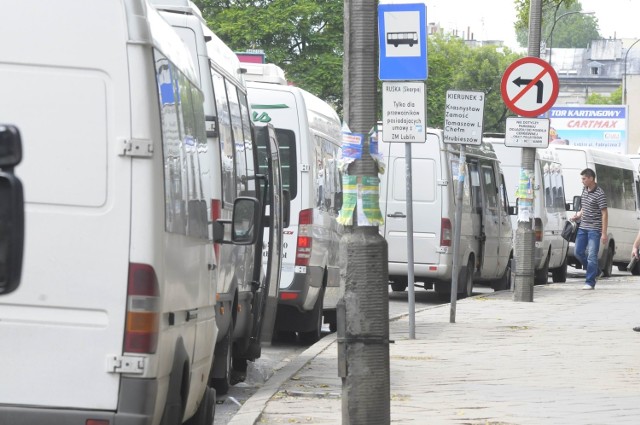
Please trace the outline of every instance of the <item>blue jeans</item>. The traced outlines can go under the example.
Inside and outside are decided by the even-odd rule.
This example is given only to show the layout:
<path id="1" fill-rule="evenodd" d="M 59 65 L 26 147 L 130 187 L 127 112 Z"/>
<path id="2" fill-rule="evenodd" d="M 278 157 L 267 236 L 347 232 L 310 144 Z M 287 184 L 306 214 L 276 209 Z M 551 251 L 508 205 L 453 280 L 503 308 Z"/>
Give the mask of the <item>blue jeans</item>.
<path id="1" fill-rule="evenodd" d="M 598 254 L 601 236 L 601 231 L 597 230 L 579 228 L 576 236 L 574 252 L 579 261 L 581 262 L 583 269 L 586 269 L 586 283 L 594 287 L 596 283 L 596 277 L 598 273 Z"/>

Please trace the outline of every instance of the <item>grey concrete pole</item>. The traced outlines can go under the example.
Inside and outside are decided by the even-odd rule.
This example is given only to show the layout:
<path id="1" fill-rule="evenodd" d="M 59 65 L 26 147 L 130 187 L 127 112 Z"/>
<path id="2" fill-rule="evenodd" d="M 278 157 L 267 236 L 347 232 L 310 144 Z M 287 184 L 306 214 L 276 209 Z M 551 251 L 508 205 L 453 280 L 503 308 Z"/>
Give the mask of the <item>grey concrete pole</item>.
<path id="1" fill-rule="evenodd" d="M 527 221 L 518 221 L 516 236 L 515 252 L 516 264 L 514 288 L 514 301 L 533 302 L 535 242 L 533 227 L 533 215 L 531 215 L 531 219 Z M 542 0 L 530 0 L 528 55 L 532 57 L 540 57 L 541 24 L 542 14 Z M 535 156 L 536 148 L 522 148 L 521 166 L 525 175 L 534 176 Z M 531 212 L 535 211 L 535 198 L 531 206 Z"/>
<path id="2" fill-rule="evenodd" d="M 390 386 L 388 300 L 388 254 L 386 240 L 379 234 L 377 226 L 358 226 L 355 213 L 353 226 L 346 226 L 340 242 L 341 284 L 345 293 L 338 305 L 338 360 L 339 374 L 342 378 L 342 424 L 390 424 Z M 344 0 L 344 59 L 343 74 L 344 120 L 353 132 L 367 134 L 377 123 L 377 60 L 378 56 L 377 31 L 377 0 Z M 347 173 L 352 176 L 365 177 L 378 177 L 378 167 L 370 155 L 367 141 L 364 146 L 362 159 L 354 161 L 348 168 Z"/>

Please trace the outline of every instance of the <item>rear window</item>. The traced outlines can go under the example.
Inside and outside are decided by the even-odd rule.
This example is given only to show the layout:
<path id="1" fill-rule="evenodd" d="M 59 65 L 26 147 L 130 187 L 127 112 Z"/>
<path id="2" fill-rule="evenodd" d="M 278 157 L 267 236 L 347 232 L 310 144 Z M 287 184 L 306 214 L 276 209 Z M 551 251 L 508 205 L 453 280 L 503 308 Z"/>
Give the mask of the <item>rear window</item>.
<path id="1" fill-rule="evenodd" d="M 278 140 L 282 173 L 282 180 L 283 190 L 288 190 L 290 195 L 291 200 L 295 199 L 297 195 L 297 165 L 296 142 L 294 131 L 276 128 L 276 134 Z"/>

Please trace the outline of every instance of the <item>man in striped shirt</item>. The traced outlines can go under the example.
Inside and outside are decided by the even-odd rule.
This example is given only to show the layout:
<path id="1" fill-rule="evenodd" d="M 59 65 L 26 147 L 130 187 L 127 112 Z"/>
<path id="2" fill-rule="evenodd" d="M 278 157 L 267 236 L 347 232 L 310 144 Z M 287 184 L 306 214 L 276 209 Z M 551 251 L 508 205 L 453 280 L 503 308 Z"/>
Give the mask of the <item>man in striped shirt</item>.
<path id="1" fill-rule="evenodd" d="M 597 185 L 595 172 L 591 168 L 586 168 L 581 173 L 582 182 L 584 186 L 581 198 L 581 209 L 570 219 L 574 221 L 580 220 L 580 225 L 575 242 L 575 255 L 581 262 L 583 269 L 586 269 L 586 279 L 585 284 L 581 289 L 590 290 L 595 289 L 596 279 L 600 276 L 600 272 L 598 264 L 598 254 L 600 243 L 606 244 L 608 238 L 607 234 L 608 220 L 607 200 L 604 191 Z"/>

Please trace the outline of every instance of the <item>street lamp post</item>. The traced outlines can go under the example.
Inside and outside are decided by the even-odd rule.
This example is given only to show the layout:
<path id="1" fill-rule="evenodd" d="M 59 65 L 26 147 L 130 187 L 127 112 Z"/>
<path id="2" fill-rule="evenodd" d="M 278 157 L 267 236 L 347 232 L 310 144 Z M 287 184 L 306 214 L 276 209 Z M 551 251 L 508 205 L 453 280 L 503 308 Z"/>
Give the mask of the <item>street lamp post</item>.
<path id="1" fill-rule="evenodd" d="M 626 50 L 624 58 L 624 83 L 623 100 L 623 104 L 627 105 L 627 57 L 629 53 L 629 52 L 634 45 L 640 41 L 640 39 L 638 39 Z"/>
<path id="2" fill-rule="evenodd" d="M 554 12 L 554 21 L 548 37 L 549 41 L 550 41 L 549 48 L 549 58 L 548 62 L 553 66 L 551 60 L 552 54 L 553 32 L 555 28 L 557 22 L 564 17 L 569 15 L 576 14 L 592 15 L 596 13 L 595 12 L 589 11 L 590 12 L 578 11 L 572 11 L 564 13 L 556 18 Z"/>

